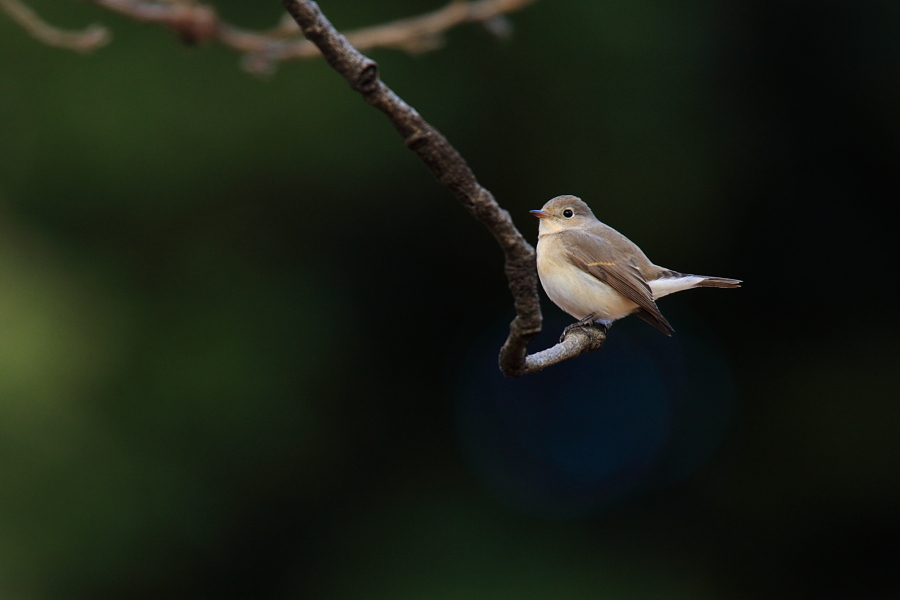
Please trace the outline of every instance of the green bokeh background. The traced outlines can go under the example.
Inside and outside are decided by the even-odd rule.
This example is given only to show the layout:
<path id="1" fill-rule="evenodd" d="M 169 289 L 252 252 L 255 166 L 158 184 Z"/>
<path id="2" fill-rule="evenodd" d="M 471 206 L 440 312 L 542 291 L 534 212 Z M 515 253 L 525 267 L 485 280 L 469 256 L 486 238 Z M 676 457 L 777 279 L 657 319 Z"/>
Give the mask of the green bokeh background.
<path id="1" fill-rule="evenodd" d="M 514 36 L 500 41 L 476 25 L 452 30 L 443 49 L 421 56 L 374 50 L 384 80 L 447 136 L 532 242 L 537 226 L 527 212 L 557 194 L 575 194 L 667 268 L 745 279 L 741 291 L 697 291 L 660 302 L 679 334 L 707 348 L 727 380 L 730 420 L 694 469 L 666 485 L 639 486 L 574 518 L 554 518 L 519 510 L 496 495 L 463 448 L 457 406 L 473 370 L 493 361 L 511 308 L 497 245 L 403 145 L 384 117 L 368 106 L 320 59 L 286 64 L 264 79 L 241 72 L 235 52 L 213 45 L 186 47 L 163 28 L 130 21 L 82 2 L 43 0 L 31 3 L 50 23 L 70 28 L 101 21 L 113 30 L 114 43 L 88 56 L 45 47 L 0 14 L 0 598 L 349 598 L 886 598 L 900 596 L 898 351 L 890 336 L 900 144 L 900 5 L 893 1 L 541 1 L 510 17 Z M 338 28 L 349 29 L 431 10 L 441 2 L 323 2 L 321 6 Z M 270 27 L 281 15 L 279 3 L 217 2 L 223 16 L 246 27 Z M 551 337 L 568 321 L 544 299 Z M 604 352 L 577 359 L 582 370 L 604 360 Z"/>

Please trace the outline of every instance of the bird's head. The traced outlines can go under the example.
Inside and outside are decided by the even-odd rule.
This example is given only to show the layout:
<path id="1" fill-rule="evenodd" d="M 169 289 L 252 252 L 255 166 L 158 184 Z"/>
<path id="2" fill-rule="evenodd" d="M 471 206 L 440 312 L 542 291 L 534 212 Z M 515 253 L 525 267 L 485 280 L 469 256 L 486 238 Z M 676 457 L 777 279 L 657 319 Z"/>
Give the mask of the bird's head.
<path id="1" fill-rule="evenodd" d="M 577 197 L 569 195 L 561 195 L 550 200 L 539 210 L 533 210 L 529 211 L 540 220 L 540 234 L 552 233 L 566 229 L 583 226 L 596 222 L 596 218 L 587 204 Z"/>

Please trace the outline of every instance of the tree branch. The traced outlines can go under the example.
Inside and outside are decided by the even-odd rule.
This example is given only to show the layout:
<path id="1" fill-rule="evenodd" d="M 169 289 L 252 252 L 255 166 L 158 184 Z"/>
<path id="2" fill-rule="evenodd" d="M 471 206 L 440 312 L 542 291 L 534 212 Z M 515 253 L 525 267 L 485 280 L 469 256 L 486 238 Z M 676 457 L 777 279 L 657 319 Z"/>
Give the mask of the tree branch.
<path id="1" fill-rule="evenodd" d="M 98 24 L 91 25 L 82 31 L 65 31 L 54 27 L 45 22 L 32 10 L 17 0 L 0 0 L 0 7 L 17 23 L 36 39 L 46 45 L 84 52 L 96 49 L 108 43 L 111 37 L 106 29 Z"/>
<path id="2" fill-rule="evenodd" d="M 464 22 L 482 22 L 500 35 L 505 26 L 497 21 L 503 14 L 521 8 L 535 0 L 453 0 L 446 6 L 429 14 L 351 32 L 345 37 L 336 30 L 321 12 L 315 2 L 307 0 L 280 0 L 307 39 L 295 39 L 296 28 L 283 23 L 268 32 L 258 33 L 238 28 L 221 21 L 213 7 L 190 0 L 89 0 L 99 5 L 141 21 L 160 23 L 176 31 L 187 42 L 215 39 L 246 54 L 245 66 L 255 71 L 266 71 L 279 61 L 314 56 L 319 52 L 369 103 L 387 116 L 407 145 L 430 169 L 439 182 L 446 186 L 472 215 L 486 226 L 498 242 L 505 256 L 505 270 L 516 313 L 507 339 L 500 350 L 499 365 L 505 375 L 515 377 L 535 372 L 577 355 L 598 350 L 605 340 L 605 330 L 589 326 L 569 330 L 555 347 L 527 356 L 527 345 L 541 329 L 542 319 L 537 291 L 535 251 L 516 228 L 507 212 L 500 207 L 490 192 L 480 185 L 463 158 L 442 135 L 380 80 L 377 64 L 355 48 L 393 47 L 415 52 L 435 48 L 443 31 Z M 82 32 L 65 32 L 48 25 L 18 0 L 0 0 L 0 7 L 38 39 L 48 44 L 80 50 L 95 49 L 110 38 L 104 29 L 94 26 Z"/>
<path id="3" fill-rule="evenodd" d="M 547 367 L 584 353 L 599 351 L 606 339 L 606 332 L 603 328 L 587 325 L 570 329 L 564 333 L 559 343 L 548 349 L 540 351 L 526 357 L 525 362 L 525 368 L 522 374 L 536 373 Z"/>
<path id="4" fill-rule="evenodd" d="M 535 251 L 513 224 L 508 212 L 500 207 L 490 192 L 480 185 L 463 158 L 442 135 L 380 80 L 376 63 L 353 47 L 346 37 L 339 33 L 322 13 L 316 3 L 309 0 L 280 0 L 309 41 L 317 46 L 328 63 L 347 80 L 352 88 L 361 94 L 368 103 L 384 113 L 400 134 L 406 144 L 429 168 L 437 179 L 448 188 L 471 214 L 488 228 L 498 242 L 505 255 L 505 270 L 517 314 L 510 325 L 510 333 L 500 352 L 499 367 L 505 375 L 515 377 L 542 370 L 548 366 L 582 353 L 597 350 L 605 338 L 605 331 L 590 326 L 571 330 L 556 347 L 527 357 L 527 344 L 541 329 L 542 318 L 537 290 Z"/>
<path id="5" fill-rule="evenodd" d="M 221 19 L 212 5 L 189 0 L 89 0 L 102 7 L 139 21 L 161 24 L 173 30 L 189 44 L 211 39 L 245 54 L 242 64 L 250 72 L 261 73 L 271 72 L 278 63 L 285 60 L 310 58 L 320 55 L 317 46 L 299 36 L 300 31 L 294 21 L 283 22 L 267 32 L 255 32 L 232 25 Z M 480 22 L 496 35 L 505 35 L 509 28 L 502 15 L 522 8 L 536 0 L 452 0 L 445 7 L 426 14 L 349 32 L 347 36 L 353 45 L 363 51 L 378 47 L 394 48 L 414 53 L 420 53 L 441 47 L 443 32 L 463 23 Z M 94 49 L 108 42 L 111 36 L 103 27 L 93 26 L 82 32 L 63 32 L 48 25 L 18 0 L 0 0 L 0 7 L 37 39 L 49 45 L 78 50 Z"/>

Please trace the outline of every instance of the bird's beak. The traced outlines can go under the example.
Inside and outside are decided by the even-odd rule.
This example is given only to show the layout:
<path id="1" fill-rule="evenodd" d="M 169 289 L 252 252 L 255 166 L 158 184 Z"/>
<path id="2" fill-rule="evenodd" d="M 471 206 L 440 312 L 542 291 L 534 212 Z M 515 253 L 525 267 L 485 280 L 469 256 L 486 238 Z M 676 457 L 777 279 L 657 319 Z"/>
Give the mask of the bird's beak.
<path id="1" fill-rule="evenodd" d="M 529 212 L 539 219 L 544 219 L 549 217 L 550 215 L 547 213 L 541 210 L 530 210 Z"/>

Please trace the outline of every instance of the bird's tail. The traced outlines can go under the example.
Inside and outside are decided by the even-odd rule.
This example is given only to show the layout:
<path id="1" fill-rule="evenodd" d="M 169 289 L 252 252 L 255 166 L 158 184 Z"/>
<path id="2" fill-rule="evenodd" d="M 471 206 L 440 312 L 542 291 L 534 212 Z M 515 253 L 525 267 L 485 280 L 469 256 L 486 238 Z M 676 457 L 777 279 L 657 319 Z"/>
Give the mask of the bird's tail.
<path id="1" fill-rule="evenodd" d="M 658 278 L 648 282 L 653 294 L 654 300 L 675 292 L 700 287 L 739 288 L 741 280 L 726 278 L 687 274 L 666 269 L 662 269 Z"/>
<path id="2" fill-rule="evenodd" d="M 668 269 L 663 269 L 660 274 L 659 279 L 664 280 L 680 280 L 684 282 L 685 287 L 681 289 L 687 289 L 695 287 L 709 287 L 732 288 L 740 287 L 742 281 L 736 279 L 689 274 L 675 271 Z"/>
<path id="3" fill-rule="evenodd" d="M 738 288 L 743 281 L 740 280 L 718 277 L 696 276 L 698 277 L 702 277 L 702 280 L 695 284 L 695 287 L 707 287 L 730 288 Z"/>

